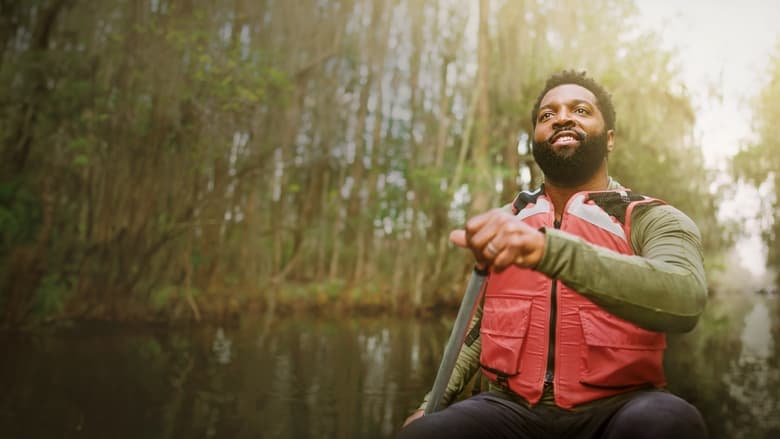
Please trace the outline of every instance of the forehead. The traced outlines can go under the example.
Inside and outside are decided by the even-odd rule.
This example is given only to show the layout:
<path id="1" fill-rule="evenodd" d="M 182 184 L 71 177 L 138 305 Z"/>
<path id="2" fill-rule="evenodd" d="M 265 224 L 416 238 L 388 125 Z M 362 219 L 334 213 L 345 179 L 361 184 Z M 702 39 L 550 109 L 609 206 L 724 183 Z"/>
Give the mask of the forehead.
<path id="1" fill-rule="evenodd" d="M 585 102 L 589 103 L 595 107 L 597 107 L 597 99 L 591 91 L 579 85 L 573 84 L 563 84 L 551 89 L 545 94 L 540 103 L 540 108 L 548 106 L 555 106 L 565 104 L 572 102 Z"/>

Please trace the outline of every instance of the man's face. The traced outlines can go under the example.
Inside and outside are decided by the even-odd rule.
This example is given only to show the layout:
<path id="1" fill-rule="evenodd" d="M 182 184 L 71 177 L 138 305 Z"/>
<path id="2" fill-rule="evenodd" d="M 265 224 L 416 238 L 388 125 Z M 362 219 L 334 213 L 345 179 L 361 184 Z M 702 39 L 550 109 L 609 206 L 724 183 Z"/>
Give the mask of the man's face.
<path id="1" fill-rule="evenodd" d="M 533 156 L 549 181 L 558 185 L 570 187 L 585 183 L 602 165 L 613 144 L 613 130 L 605 130 L 604 119 L 597 105 L 596 97 L 586 88 L 573 84 L 565 84 L 549 90 L 541 101 L 533 137 Z"/>

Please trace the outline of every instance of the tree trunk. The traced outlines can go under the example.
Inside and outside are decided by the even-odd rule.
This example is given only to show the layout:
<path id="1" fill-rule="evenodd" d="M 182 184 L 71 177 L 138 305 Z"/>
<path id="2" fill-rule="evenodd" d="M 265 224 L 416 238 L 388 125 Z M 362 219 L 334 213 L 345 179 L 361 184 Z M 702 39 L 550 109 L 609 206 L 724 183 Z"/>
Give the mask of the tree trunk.
<path id="1" fill-rule="evenodd" d="M 495 191 L 492 170 L 490 113 L 489 94 L 489 82 L 490 46 L 488 25 L 489 11 L 489 0 L 480 0 L 479 13 L 478 46 L 478 61 L 476 87 L 479 91 L 477 103 L 477 110 L 475 135 L 474 162 L 476 174 L 475 183 L 472 193 L 473 194 L 472 213 L 480 213 L 489 209 L 494 203 L 494 195 Z"/>

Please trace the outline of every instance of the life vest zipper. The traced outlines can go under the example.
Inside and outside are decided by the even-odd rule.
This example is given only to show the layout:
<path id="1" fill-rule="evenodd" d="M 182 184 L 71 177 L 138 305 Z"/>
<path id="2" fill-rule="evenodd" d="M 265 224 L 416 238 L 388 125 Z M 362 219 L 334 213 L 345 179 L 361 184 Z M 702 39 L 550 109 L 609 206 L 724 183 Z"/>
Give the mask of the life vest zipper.
<path id="1" fill-rule="evenodd" d="M 548 349 L 547 366 L 544 381 L 546 385 L 553 383 L 554 375 L 556 326 L 557 314 L 557 280 L 552 277 L 551 295 L 550 318 L 549 341 Z M 554 220 L 554 229 L 560 229 L 562 223 L 558 220 Z"/>

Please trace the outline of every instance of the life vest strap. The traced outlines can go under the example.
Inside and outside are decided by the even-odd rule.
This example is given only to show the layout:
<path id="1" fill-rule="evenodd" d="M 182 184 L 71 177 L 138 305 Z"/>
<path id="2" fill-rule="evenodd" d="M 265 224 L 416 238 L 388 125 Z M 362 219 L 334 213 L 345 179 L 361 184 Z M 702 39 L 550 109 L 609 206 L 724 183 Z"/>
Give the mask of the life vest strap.
<path id="1" fill-rule="evenodd" d="M 638 193 L 630 191 L 611 191 L 609 192 L 589 193 L 589 200 L 591 200 L 607 213 L 619 220 L 621 224 L 626 224 L 626 213 L 629 205 L 634 202 L 647 200 L 648 198 Z"/>
<path id="2" fill-rule="evenodd" d="M 508 383 L 508 379 L 518 374 L 517 373 L 513 374 L 509 374 L 503 371 L 487 366 L 480 362 L 480 367 L 489 372 L 496 375 L 496 380 L 498 384 L 505 388 L 509 388 Z"/>

